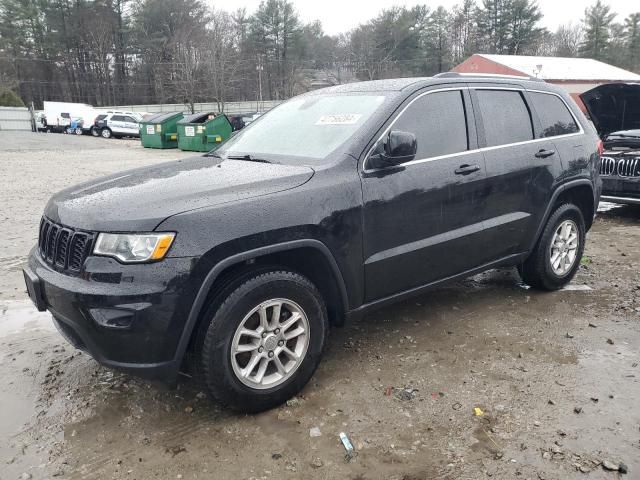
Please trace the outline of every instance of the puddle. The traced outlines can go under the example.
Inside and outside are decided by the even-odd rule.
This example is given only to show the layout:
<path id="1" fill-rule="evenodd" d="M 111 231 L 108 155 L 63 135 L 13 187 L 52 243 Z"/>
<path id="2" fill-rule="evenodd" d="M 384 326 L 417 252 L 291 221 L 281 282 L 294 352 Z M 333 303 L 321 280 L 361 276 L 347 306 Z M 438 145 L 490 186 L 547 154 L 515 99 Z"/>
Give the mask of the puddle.
<path id="1" fill-rule="evenodd" d="M 49 312 L 38 312 L 30 301 L 5 301 L 0 304 L 0 339 L 4 338 L 8 336 L 23 333 L 27 333 L 40 330 L 51 331 L 55 331 L 55 327 L 52 322 Z"/>
<path id="2" fill-rule="evenodd" d="M 569 284 L 562 288 L 561 291 L 591 291 L 593 290 L 590 286 L 582 284 Z"/>

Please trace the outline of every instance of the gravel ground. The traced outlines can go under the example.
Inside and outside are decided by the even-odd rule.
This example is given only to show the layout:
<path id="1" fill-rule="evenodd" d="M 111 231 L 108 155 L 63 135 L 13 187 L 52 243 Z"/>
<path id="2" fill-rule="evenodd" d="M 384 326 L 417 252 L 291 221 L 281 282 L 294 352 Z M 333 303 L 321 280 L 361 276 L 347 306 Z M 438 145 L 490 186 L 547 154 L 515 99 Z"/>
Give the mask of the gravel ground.
<path id="1" fill-rule="evenodd" d="M 141 150 L 137 142 L 56 136 L 0 134 L 3 187 L 2 224 L 11 226 L 10 253 L 0 257 L 3 272 L 0 288 L 0 397 L 0 479 L 28 478 L 117 479 L 303 478 L 384 479 L 640 479 L 640 325 L 640 208 L 604 206 L 589 236 L 585 259 L 571 290 L 543 294 L 522 286 L 514 270 L 494 270 L 384 309 L 332 332 L 330 347 L 316 375 L 300 396 L 281 407 L 259 415 L 238 416 L 209 401 L 200 382 L 185 377 L 173 391 L 100 367 L 92 359 L 66 345 L 53 328 L 48 315 L 35 312 L 25 297 L 19 267 L 35 239 L 35 229 L 47 196 L 66 185 L 104 173 L 175 157 L 181 152 Z M 348 460 L 338 437 L 344 431 L 354 444 L 357 455 Z M 626 474 L 604 468 L 621 468 Z"/>
<path id="2" fill-rule="evenodd" d="M 12 226 L 5 231 L 5 239 L 8 243 L 0 254 L 0 300 L 22 298 L 21 284 L 22 274 L 20 268 L 26 255 L 37 240 L 39 221 L 47 201 L 52 194 L 71 185 L 118 171 L 194 155 L 176 149 L 160 150 L 142 148 L 138 139 L 108 139 L 58 134 L 35 134 L 28 132 L 0 132 L 0 176 L 2 184 L 0 191 L 0 219 L 3 225 Z"/>

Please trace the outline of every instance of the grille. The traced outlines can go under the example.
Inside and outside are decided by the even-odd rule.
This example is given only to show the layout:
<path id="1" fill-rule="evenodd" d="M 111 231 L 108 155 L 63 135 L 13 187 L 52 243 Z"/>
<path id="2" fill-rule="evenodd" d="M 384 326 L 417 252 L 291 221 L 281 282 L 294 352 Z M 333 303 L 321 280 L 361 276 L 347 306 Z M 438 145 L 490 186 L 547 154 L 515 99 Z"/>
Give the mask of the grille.
<path id="1" fill-rule="evenodd" d="M 38 245 L 41 256 L 47 263 L 60 269 L 73 273 L 79 272 L 84 262 L 90 251 L 94 236 L 92 233 L 74 230 L 54 223 L 45 217 L 42 217 L 40 225 Z"/>
<path id="2" fill-rule="evenodd" d="M 603 176 L 608 176 L 617 175 L 621 177 L 640 177 L 640 157 L 623 157 L 619 158 L 607 157 L 602 157 L 601 160 L 600 174 Z"/>

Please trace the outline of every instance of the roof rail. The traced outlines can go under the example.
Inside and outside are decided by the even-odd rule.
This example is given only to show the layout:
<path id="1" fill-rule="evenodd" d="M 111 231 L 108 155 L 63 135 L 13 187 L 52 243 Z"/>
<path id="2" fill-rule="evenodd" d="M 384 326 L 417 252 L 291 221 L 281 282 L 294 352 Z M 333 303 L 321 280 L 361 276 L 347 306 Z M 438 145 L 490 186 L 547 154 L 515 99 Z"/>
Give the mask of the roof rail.
<path id="1" fill-rule="evenodd" d="M 514 79 L 544 82 L 544 80 L 540 78 L 531 76 L 523 75 L 491 74 L 493 73 L 464 73 L 449 71 L 451 72 L 444 72 L 434 75 L 434 77 L 441 78 L 458 78 L 462 77 L 479 78 L 501 78 Z"/>

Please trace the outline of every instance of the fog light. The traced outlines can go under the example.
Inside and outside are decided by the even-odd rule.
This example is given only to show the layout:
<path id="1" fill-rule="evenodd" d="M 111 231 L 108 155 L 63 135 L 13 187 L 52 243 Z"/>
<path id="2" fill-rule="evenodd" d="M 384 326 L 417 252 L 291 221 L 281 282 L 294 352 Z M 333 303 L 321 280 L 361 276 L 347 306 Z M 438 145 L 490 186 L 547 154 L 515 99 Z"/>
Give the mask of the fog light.
<path id="1" fill-rule="evenodd" d="M 89 312 L 95 322 L 104 327 L 114 329 L 126 329 L 130 328 L 135 316 L 135 312 L 119 309 L 90 309 Z"/>

